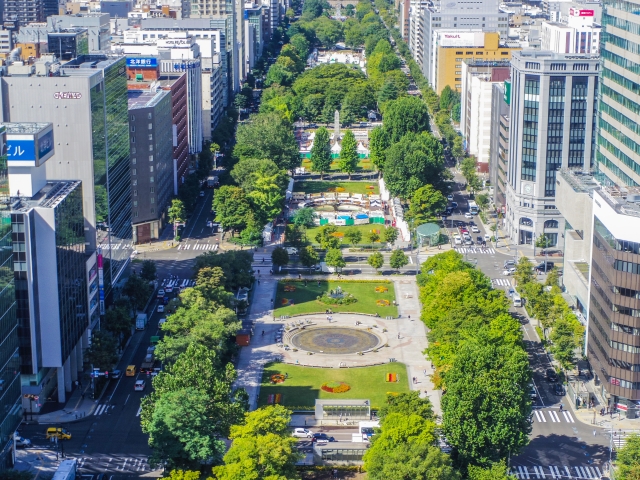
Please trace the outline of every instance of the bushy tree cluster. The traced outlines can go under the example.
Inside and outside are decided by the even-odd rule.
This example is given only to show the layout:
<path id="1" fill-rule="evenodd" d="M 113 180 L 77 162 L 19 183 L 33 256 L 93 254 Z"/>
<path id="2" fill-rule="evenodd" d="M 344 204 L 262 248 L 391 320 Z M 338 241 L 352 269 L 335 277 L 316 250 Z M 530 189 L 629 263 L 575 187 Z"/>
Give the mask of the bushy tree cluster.
<path id="1" fill-rule="evenodd" d="M 423 307 L 422 319 L 430 330 L 428 335 L 429 346 L 426 352 L 435 367 L 434 383 L 447 392 L 442 398 L 443 426 L 448 442 L 455 448 L 461 464 L 488 467 L 517 452 L 527 444 L 530 428 L 531 401 L 528 395 L 528 386 L 531 379 L 531 373 L 519 323 L 508 313 L 509 303 L 503 292 L 493 289 L 489 278 L 470 264 L 465 262 L 460 254 L 450 251 L 430 258 L 422 266 L 418 279 Z"/>

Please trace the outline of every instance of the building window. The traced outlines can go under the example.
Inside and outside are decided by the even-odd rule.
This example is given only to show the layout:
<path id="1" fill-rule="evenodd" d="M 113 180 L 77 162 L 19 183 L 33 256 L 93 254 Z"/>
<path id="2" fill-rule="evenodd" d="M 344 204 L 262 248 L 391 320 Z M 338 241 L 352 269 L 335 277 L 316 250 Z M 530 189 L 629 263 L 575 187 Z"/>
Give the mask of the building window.
<path id="1" fill-rule="evenodd" d="M 152 176 L 149 177 L 149 182 L 152 183 L 154 183 L 154 177 Z"/>
<path id="2" fill-rule="evenodd" d="M 135 125 L 131 125 L 130 130 L 131 132 L 135 132 Z"/>
<path id="3" fill-rule="evenodd" d="M 137 169 L 132 169 L 132 175 L 137 175 Z"/>
<path id="4" fill-rule="evenodd" d="M 137 179 L 134 179 L 132 182 L 132 186 L 137 186 Z"/>
<path id="5" fill-rule="evenodd" d="M 133 115 L 130 116 L 131 121 L 135 121 L 135 116 Z M 134 127 L 132 125 L 132 131 L 134 131 Z"/>
<path id="6" fill-rule="evenodd" d="M 150 203 L 153 203 L 151 204 L 155 203 L 155 199 L 154 197 L 150 197 Z"/>
<path id="7" fill-rule="evenodd" d="M 150 165 L 149 167 L 149 171 L 152 172 L 154 171 L 154 169 L 153 165 Z"/>
<path id="8" fill-rule="evenodd" d="M 153 144 L 149 144 L 149 151 L 153 151 Z"/>
<path id="9" fill-rule="evenodd" d="M 152 130 L 153 129 L 153 125 L 154 124 L 150 123 L 148 125 L 148 130 Z"/>
<path id="10" fill-rule="evenodd" d="M 149 155 L 149 162 L 153 162 L 153 155 Z"/>
<path id="11" fill-rule="evenodd" d="M 131 161 L 133 165 L 134 163 L 134 166 L 137 162 L 137 158 L 136 157 L 132 157 Z"/>
<path id="12" fill-rule="evenodd" d="M 522 145 L 522 162 L 521 179 L 528 181 L 536 181 L 537 152 L 538 132 L 539 97 L 540 91 L 540 78 L 536 75 L 526 75 L 524 89 L 524 107 Z"/>
<path id="13" fill-rule="evenodd" d="M 525 64 L 525 68 L 530 69 L 534 69 L 539 70 L 540 68 L 540 63 L 534 62 L 526 62 Z"/>
<path id="14" fill-rule="evenodd" d="M 550 70 L 553 71 L 565 71 L 566 69 L 566 64 L 564 63 L 552 63 L 550 66 Z"/>
<path id="15" fill-rule="evenodd" d="M 463 55 L 463 52 L 461 51 L 456 51 L 456 55 Z"/>
<path id="16" fill-rule="evenodd" d="M 529 218 L 525 217 L 521 217 L 519 220 L 519 224 L 522 225 L 530 227 L 533 227 L 533 221 Z"/>
<path id="17" fill-rule="evenodd" d="M 133 217 L 136 218 L 138 217 L 138 211 L 134 211 L 133 213 Z"/>
<path id="18" fill-rule="evenodd" d="M 148 140 L 151 141 L 153 140 L 153 134 L 149 134 L 148 136 Z"/>
<path id="19" fill-rule="evenodd" d="M 135 143 L 135 136 L 131 136 L 131 143 Z"/>
<path id="20" fill-rule="evenodd" d="M 133 190 L 133 196 L 137 196 L 138 194 L 137 190 Z"/>
<path id="21" fill-rule="evenodd" d="M 153 206 L 150 210 L 150 213 L 153 214 L 155 213 L 155 209 Z"/>
<path id="22" fill-rule="evenodd" d="M 151 120 L 152 118 L 152 113 L 148 113 L 148 119 Z"/>
<path id="23" fill-rule="evenodd" d="M 558 228 L 559 224 L 557 220 L 548 220 L 544 222 L 544 228 Z"/>
<path id="24" fill-rule="evenodd" d="M 138 206 L 138 201 L 136 200 L 133 201 L 133 206 L 136 207 Z"/>
<path id="25" fill-rule="evenodd" d="M 136 151 L 136 147 L 131 147 L 131 154 L 136 154 L 137 150 Z"/>

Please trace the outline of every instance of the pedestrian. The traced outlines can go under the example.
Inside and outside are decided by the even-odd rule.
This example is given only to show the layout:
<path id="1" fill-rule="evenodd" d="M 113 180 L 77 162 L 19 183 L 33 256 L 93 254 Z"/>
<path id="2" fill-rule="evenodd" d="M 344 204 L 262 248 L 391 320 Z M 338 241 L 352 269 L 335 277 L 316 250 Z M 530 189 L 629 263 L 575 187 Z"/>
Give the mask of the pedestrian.
<path id="1" fill-rule="evenodd" d="M 262 336 L 266 335 L 265 334 L 265 332 L 263 329 L 262 331 Z"/>
<path id="2" fill-rule="evenodd" d="M 318 281 L 317 284 L 318 287 L 320 287 L 320 281 Z"/>
<path id="3" fill-rule="evenodd" d="M 301 279 L 301 274 L 299 274 L 299 279 Z"/>
<path id="4" fill-rule="evenodd" d="M 273 270 L 271 268 L 270 270 L 270 274 L 272 275 L 273 274 Z"/>
<path id="5" fill-rule="evenodd" d="M 563 409 L 563 405 L 561 402 L 559 409 L 561 412 Z"/>
<path id="6" fill-rule="evenodd" d="M 84 391 L 81 395 L 81 397 L 84 401 L 85 395 Z"/>
<path id="7" fill-rule="evenodd" d="M 285 379 L 288 379 L 288 373 L 285 372 Z"/>
<path id="8" fill-rule="evenodd" d="M 271 299 L 271 303 L 273 306 L 274 301 L 275 300 Z"/>
<path id="9" fill-rule="evenodd" d="M 399 335 L 398 333 L 397 338 L 400 339 L 400 334 Z"/>
<path id="10" fill-rule="evenodd" d="M 424 376 L 426 377 L 427 375 L 427 371 L 425 368 L 423 371 Z"/>
<path id="11" fill-rule="evenodd" d="M 265 258 L 263 257 L 262 259 L 262 263 L 264 263 L 265 262 Z"/>
<path id="12" fill-rule="evenodd" d="M 256 271 L 258 272 L 258 275 L 260 275 L 260 270 Z"/>
<path id="13" fill-rule="evenodd" d="M 78 388 L 79 384 L 78 380 L 77 379 L 74 383 L 76 388 Z"/>
<path id="14" fill-rule="evenodd" d="M 411 320 L 411 316 L 409 315 L 408 314 L 408 319 Z"/>

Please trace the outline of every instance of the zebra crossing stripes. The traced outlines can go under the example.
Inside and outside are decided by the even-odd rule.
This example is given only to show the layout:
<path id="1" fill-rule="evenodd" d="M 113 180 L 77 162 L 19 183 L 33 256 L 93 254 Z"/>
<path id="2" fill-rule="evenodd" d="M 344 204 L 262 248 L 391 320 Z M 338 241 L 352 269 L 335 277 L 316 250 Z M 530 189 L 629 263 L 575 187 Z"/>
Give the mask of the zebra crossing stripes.
<path id="1" fill-rule="evenodd" d="M 512 473 L 516 478 L 521 479 L 566 479 L 598 480 L 602 477 L 602 473 L 599 467 L 593 466 L 575 466 L 571 467 L 567 466 L 512 466 Z"/>
<path id="2" fill-rule="evenodd" d="M 533 413 L 535 420 L 539 423 L 546 423 L 547 421 L 546 415 L 548 415 L 550 422 L 555 423 L 559 423 L 563 422 L 570 423 L 576 423 L 571 413 L 565 410 L 562 411 L 550 410 L 535 409 Z"/>
<path id="3" fill-rule="evenodd" d="M 112 406 L 108 404 L 99 404 L 94 413 L 95 416 L 99 416 L 103 414 L 106 414 L 108 411 Z"/>
<path id="4" fill-rule="evenodd" d="M 464 253 L 477 254 L 486 254 L 493 255 L 496 253 L 495 249 L 487 247 L 488 248 L 476 247 L 455 247 L 455 250 L 459 253 L 466 254 Z"/>
<path id="5" fill-rule="evenodd" d="M 218 244 L 201 244 L 195 243 L 197 244 L 181 244 L 178 246 L 178 250 L 202 250 L 202 251 L 206 250 L 215 251 L 219 248 Z"/>
<path id="6" fill-rule="evenodd" d="M 499 278 L 497 279 L 493 279 L 491 280 L 493 285 L 498 286 L 502 286 L 507 287 L 511 286 L 511 282 L 510 279 L 504 278 Z"/>

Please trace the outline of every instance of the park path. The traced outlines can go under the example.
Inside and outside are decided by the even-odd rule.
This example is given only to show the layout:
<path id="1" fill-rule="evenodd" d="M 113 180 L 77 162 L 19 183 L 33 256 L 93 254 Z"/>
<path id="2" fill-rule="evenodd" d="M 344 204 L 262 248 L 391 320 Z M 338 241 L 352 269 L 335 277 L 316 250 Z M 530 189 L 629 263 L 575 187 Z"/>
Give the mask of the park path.
<path id="1" fill-rule="evenodd" d="M 410 388 L 421 392 L 421 396 L 428 396 L 432 403 L 435 413 L 440 417 L 440 391 L 434 389 L 430 377 L 433 372 L 423 353 L 427 346 L 425 325 L 420 321 L 420 305 L 417 285 L 414 277 L 398 276 L 384 279 L 393 281 L 398 307 L 399 318 L 389 321 L 381 319 L 377 322 L 389 329 L 388 340 L 390 348 L 377 355 L 365 355 L 375 364 L 394 360 L 406 364 Z M 283 324 L 290 320 L 274 320 L 272 300 L 275 300 L 277 283 L 284 277 L 260 276 L 260 284 L 255 285 L 256 289 L 249 313 L 249 320 L 254 323 L 254 333 L 250 345 L 241 349 L 237 365 L 238 377 L 235 386 L 245 388 L 249 396 L 250 409 L 256 409 L 262 375 L 265 364 L 280 359 L 294 363 L 290 357 L 291 353 L 277 347 L 274 340 L 277 332 Z M 353 362 L 353 356 L 338 358 L 332 355 L 314 355 L 310 358 L 318 366 L 337 368 L 341 360 Z M 371 275 L 357 275 L 356 280 L 380 280 L 381 276 Z M 350 326 L 353 322 L 349 314 L 335 315 Z M 332 278 L 321 276 L 304 276 L 310 280 L 327 280 Z M 416 377 L 416 384 L 411 380 Z M 364 360 L 365 356 L 358 359 Z"/>

